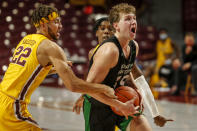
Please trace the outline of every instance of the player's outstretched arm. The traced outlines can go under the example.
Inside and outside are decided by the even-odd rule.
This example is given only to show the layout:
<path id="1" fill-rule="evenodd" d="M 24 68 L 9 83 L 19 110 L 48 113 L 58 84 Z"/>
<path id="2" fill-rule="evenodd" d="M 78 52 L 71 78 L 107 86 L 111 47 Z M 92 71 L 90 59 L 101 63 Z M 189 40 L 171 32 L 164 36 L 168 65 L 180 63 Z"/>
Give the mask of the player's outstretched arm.
<path id="1" fill-rule="evenodd" d="M 57 74 L 55 67 L 51 67 L 53 68 L 49 71 L 48 75 Z M 72 67 L 72 61 L 67 61 L 67 64 Z"/>
<path id="2" fill-rule="evenodd" d="M 53 64 L 54 68 L 55 66 L 56 71 L 63 81 L 66 87 L 73 92 L 86 93 L 91 95 L 93 93 L 101 93 L 110 94 L 107 96 L 109 96 L 113 98 L 115 97 L 114 95 L 114 91 L 112 90 L 108 87 L 104 85 L 100 84 L 96 84 L 85 82 L 84 80 L 77 78 L 69 66 L 67 62 L 67 59 L 62 49 L 55 43 L 49 40 L 43 40 L 43 41 L 39 46 L 37 52 L 37 56 L 39 63 L 43 66 L 47 65 L 49 63 Z"/>
<path id="3" fill-rule="evenodd" d="M 139 90 L 142 96 L 143 100 L 142 100 L 143 102 L 149 110 L 151 114 L 154 119 L 155 124 L 161 127 L 164 126 L 167 121 L 173 121 L 172 119 L 168 119 L 160 115 L 160 114 L 157 107 L 156 103 L 154 99 L 154 97 L 147 82 L 144 77 L 141 71 L 137 66 L 136 63 L 135 63 L 131 73 L 131 79 L 132 83 L 134 83 Z M 136 46 L 136 50 L 138 50 L 135 52 L 138 52 L 139 48 L 137 42 L 135 42 Z M 136 55 L 137 57 L 137 54 Z"/>

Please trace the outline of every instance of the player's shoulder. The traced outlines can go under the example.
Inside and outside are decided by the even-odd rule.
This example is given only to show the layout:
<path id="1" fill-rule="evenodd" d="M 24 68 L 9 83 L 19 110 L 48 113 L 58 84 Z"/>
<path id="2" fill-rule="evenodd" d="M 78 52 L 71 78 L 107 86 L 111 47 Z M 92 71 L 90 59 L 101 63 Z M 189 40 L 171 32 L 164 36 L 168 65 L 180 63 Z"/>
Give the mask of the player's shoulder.
<path id="1" fill-rule="evenodd" d="M 138 51 L 139 47 L 138 42 L 136 40 L 132 40 L 135 45 L 135 46 Z"/>
<path id="2" fill-rule="evenodd" d="M 132 40 L 136 47 L 138 47 L 138 42 L 136 40 Z"/>
<path id="3" fill-rule="evenodd" d="M 51 56 L 51 55 L 55 56 L 58 55 L 61 47 L 60 47 L 54 42 L 48 39 L 46 39 L 42 41 L 39 45 L 37 51 L 37 55 Z"/>
<path id="4" fill-rule="evenodd" d="M 139 46 L 137 41 L 133 40 L 132 41 L 134 42 L 136 50 L 136 57 L 138 54 L 139 50 Z"/>
<path id="5" fill-rule="evenodd" d="M 103 44 L 98 50 L 98 52 L 101 52 L 106 54 L 107 55 L 113 55 L 111 56 L 115 55 L 118 55 L 119 54 L 119 50 L 117 46 L 112 42 L 107 42 Z"/>
<path id="6" fill-rule="evenodd" d="M 114 67 L 117 63 L 119 56 L 119 51 L 115 44 L 112 42 L 108 42 L 104 44 L 99 47 L 96 53 L 93 58 L 95 62 L 96 61 L 97 61 L 101 62 L 107 66 L 105 67 L 109 66 L 110 68 Z"/>
<path id="7" fill-rule="evenodd" d="M 48 51 L 46 52 L 50 51 L 54 51 L 58 48 L 60 47 L 54 42 L 48 39 L 45 39 L 40 43 L 39 48 L 40 49 L 44 50 L 42 51 Z"/>
<path id="8" fill-rule="evenodd" d="M 41 43 L 40 45 L 47 47 L 49 46 L 49 47 L 53 46 L 52 47 L 56 45 L 56 43 L 48 39 L 44 39 Z"/>

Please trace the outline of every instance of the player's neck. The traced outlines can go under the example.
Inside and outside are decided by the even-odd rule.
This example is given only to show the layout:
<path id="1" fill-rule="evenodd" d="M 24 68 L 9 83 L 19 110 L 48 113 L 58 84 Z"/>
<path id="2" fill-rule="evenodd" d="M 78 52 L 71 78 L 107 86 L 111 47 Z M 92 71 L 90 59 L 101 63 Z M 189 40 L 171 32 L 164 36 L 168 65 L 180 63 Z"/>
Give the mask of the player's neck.
<path id="1" fill-rule="evenodd" d="M 52 40 L 52 39 L 49 34 L 43 31 L 39 30 L 38 29 L 36 33 L 39 34 L 43 35 L 49 39 Z"/>
<path id="2" fill-rule="evenodd" d="M 128 46 L 129 40 L 125 39 L 125 38 L 120 36 L 120 34 L 116 34 L 115 32 L 115 35 L 117 38 L 122 48 L 124 48 Z"/>

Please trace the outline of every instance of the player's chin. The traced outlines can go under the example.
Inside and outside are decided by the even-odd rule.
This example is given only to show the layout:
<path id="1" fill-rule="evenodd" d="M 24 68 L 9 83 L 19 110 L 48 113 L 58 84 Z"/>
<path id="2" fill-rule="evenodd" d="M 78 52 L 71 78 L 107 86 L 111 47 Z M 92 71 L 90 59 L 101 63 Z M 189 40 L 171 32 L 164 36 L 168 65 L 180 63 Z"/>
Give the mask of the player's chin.
<path id="1" fill-rule="evenodd" d="M 57 39 L 58 38 L 60 37 L 60 33 L 58 32 L 56 35 Z"/>
<path id="2" fill-rule="evenodd" d="M 60 35 L 58 34 L 55 36 L 56 38 L 57 41 L 60 37 Z"/>
<path id="3" fill-rule="evenodd" d="M 131 40 L 135 39 L 136 35 L 135 33 L 131 33 L 130 35 L 130 39 L 133 39 Z"/>
<path id="4" fill-rule="evenodd" d="M 103 41 L 108 39 L 109 38 L 111 37 L 109 36 L 104 36 L 103 39 Z"/>

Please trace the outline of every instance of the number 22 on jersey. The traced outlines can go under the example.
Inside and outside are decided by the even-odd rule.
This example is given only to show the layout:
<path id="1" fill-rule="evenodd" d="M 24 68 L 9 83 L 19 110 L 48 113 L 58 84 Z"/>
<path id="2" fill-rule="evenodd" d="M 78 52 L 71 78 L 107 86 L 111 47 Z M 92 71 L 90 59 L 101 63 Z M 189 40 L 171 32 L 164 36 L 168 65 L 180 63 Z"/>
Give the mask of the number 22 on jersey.
<path id="1" fill-rule="evenodd" d="M 17 64 L 21 66 L 25 66 L 26 62 L 26 58 L 28 58 L 32 51 L 32 49 L 28 47 L 24 48 L 23 46 L 19 46 L 16 50 L 16 51 L 13 57 L 12 62 L 13 63 Z"/>

